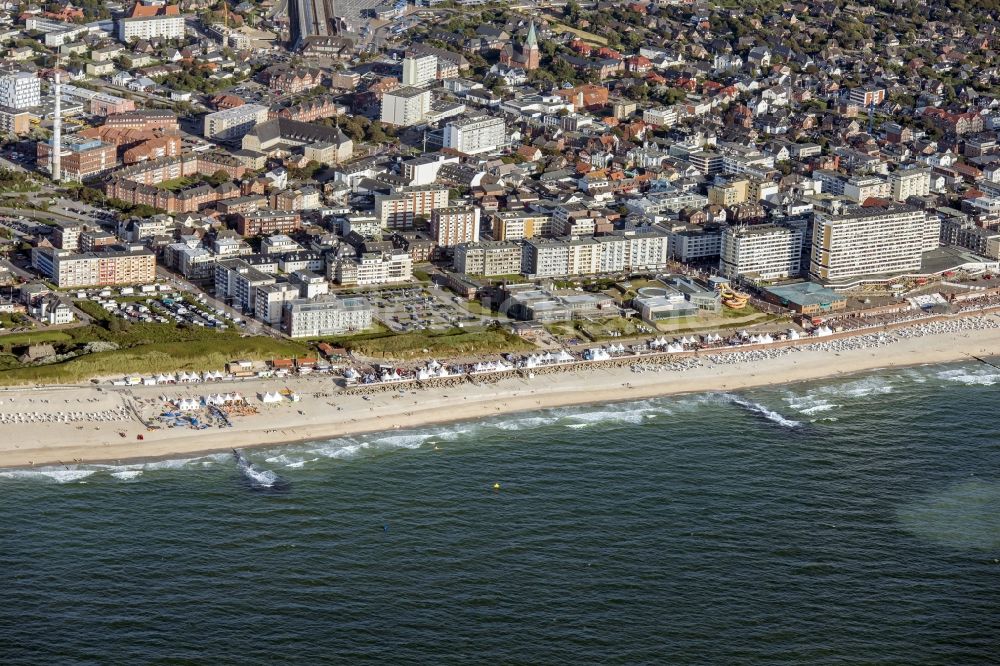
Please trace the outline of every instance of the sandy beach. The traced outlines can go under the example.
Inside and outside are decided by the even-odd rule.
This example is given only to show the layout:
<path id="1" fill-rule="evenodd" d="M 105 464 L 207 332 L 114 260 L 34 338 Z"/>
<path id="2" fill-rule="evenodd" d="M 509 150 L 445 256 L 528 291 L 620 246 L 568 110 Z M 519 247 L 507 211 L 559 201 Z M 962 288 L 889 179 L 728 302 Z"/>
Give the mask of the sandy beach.
<path id="1" fill-rule="evenodd" d="M 146 430 L 139 415 L 149 418 L 162 411 L 161 395 L 197 397 L 221 389 L 203 385 L 143 387 L 82 386 L 0 390 L 0 415 L 29 414 L 32 422 L 0 424 L 0 467 L 159 458 L 296 441 L 325 439 L 360 433 L 479 418 L 496 414 L 579 404 L 620 401 L 693 392 L 730 391 L 853 374 L 875 369 L 970 360 L 970 356 L 1000 354 L 1000 327 L 945 331 L 925 330 L 911 336 L 894 334 L 889 344 L 865 345 L 853 337 L 792 350 L 768 350 L 712 358 L 689 359 L 673 369 L 651 367 L 587 368 L 526 378 L 510 376 L 492 384 L 467 382 L 459 386 L 418 389 L 410 385 L 368 396 L 342 392 L 328 375 L 228 383 L 222 391 L 239 391 L 259 406 L 260 414 L 236 418 L 232 428 Z M 261 406 L 255 395 L 288 387 L 300 395 L 301 401 Z M 62 422 L 46 422 L 58 414 Z"/>

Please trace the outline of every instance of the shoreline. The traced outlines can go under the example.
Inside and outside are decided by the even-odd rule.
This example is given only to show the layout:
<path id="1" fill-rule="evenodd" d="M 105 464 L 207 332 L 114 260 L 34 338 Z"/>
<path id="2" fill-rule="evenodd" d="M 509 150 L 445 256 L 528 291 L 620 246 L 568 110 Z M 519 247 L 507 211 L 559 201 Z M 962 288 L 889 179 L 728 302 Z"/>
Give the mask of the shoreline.
<path id="1" fill-rule="evenodd" d="M 156 411 L 162 393 L 198 395 L 205 387 L 131 387 L 117 391 L 95 386 L 55 387 L 0 393 L 0 410 L 23 405 L 52 412 L 62 404 L 85 404 L 119 419 L 102 425 L 70 423 L 29 423 L 3 426 L 10 435 L 0 442 L 0 468 L 37 467 L 56 464 L 135 462 L 204 455 L 237 448 L 258 448 L 465 421 L 548 408 L 622 402 L 666 396 L 717 391 L 724 392 L 848 376 L 885 369 L 972 361 L 971 356 L 1000 354 L 1000 328 L 971 329 L 895 338 L 888 344 L 847 348 L 865 335 L 849 337 L 812 349 L 750 351 L 722 361 L 709 357 L 688 361 L 684 369 L 662 368 L 635 373 L 632 368 L 585 368 L 531 378 L 507 377 L 496 382 L 418 389 L 408 387 L 367 396 L 336 391 L 329 376 L 250 381 L 240 389 L 247 395 L 288 387 L 302 395 L 302 402 L 261 406 L 259 415 L 237 418 L 232 428 L 195 431 L 177 428 L 149 432 L 136 417 L 126 415 L 142 408 Z M 18 442 L 33 442 L 23 448 Z M 986 319 L 1000 321 L 995 314 Z"/>

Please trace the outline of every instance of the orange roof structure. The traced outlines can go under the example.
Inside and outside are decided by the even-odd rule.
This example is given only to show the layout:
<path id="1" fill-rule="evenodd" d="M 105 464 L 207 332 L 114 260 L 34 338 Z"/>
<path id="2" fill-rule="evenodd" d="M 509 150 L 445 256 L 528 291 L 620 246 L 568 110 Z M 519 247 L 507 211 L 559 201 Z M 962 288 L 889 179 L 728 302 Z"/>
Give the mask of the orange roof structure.
<path id="1" fill-rule="evenodd" d="M 150 18 L 160 16 L 180 16 L 179 5 L 144 5 L 140 3 L 136 3 L 129 18 Z"/>

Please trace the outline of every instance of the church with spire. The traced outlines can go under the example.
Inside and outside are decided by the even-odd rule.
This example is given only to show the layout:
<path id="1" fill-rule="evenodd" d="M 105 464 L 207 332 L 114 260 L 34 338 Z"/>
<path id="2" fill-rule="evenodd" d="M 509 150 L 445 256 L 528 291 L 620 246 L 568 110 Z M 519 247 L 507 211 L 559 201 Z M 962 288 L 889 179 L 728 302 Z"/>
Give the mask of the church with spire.
<path id="1" fill-rule="evenodd" d="M 500 63 L 506 66 L 521 68 L 527 71 L 538 69 L 540 65 L 540 56 L 537 36 L 534 21 L 530 22 L 528 32 L 523 44 L 516 46 L 511 41 L 502 48 L 500 55 Z"/>

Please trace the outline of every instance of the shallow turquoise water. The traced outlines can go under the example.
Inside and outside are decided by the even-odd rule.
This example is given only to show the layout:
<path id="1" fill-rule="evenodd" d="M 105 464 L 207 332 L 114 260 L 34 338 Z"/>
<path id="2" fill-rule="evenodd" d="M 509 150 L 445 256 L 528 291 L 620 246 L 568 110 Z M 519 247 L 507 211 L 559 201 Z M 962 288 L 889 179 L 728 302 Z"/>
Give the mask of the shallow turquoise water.
<path id="1" fill-rule="evenodd" d="M 563 663 L 987 663 L 995 661 L 1000 633 L 1000 373 L 982 364 L 930 367 L 730 395 L 709 394 L 535 412 L 466 423 L 249 451 L 259 469 L 275 471 L 287 487 L 262 489 L 240 474 L 229 455 L 125 466 L 0 472 L 0 573 L 0 653 L 5 664 L 208 663 Z"/>

